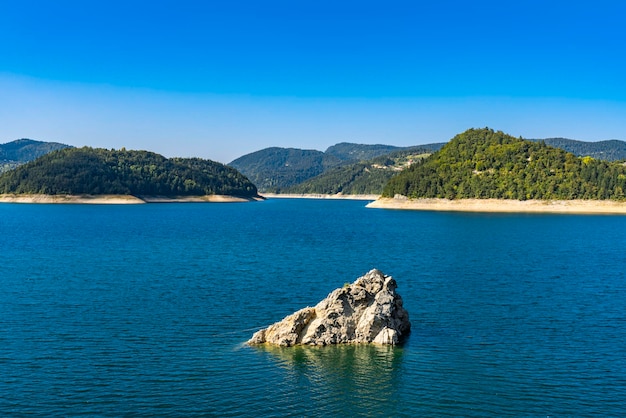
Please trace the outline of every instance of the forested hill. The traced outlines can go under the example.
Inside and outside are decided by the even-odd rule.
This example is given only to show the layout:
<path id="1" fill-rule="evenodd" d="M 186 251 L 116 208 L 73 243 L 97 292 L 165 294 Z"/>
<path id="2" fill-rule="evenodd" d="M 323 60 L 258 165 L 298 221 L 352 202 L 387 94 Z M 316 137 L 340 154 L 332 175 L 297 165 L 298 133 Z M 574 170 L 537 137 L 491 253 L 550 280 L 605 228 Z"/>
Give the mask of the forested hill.
<path id="1" fill-rule="evenodd" d="M 213 161 L 196 158 L 166 158 L 160 155 L 146 151 L 107 150 L 85 147 L 83 148 L 67 148 L 51 152 L 35 160 L 0 175 L 0 193 L 37 194 L 91 194 L 95 195 L 114 194 L 141 196 L 180 196 L 229 195 L 243 197 L 256 197 L 257 188 L 244 176 L 234 169 Z"/>
<path id="2" fill-rule="evenodd" d="M 397 194 L 415 198 L 444 198 L 453 199 L 470 198 L 531 199 L 624 199 L 626 186 L 626 168 L 623 164 L 597 160 L 590 157 L 577 157 L 573 154 L 538 142 L 528 141 L 486 128 L 469 130 L 456 136 L 440 150 L 421 162 L 413 165 L 390 180 L 383 191 L 383 196 L 392 197 Z"/>
<path id="3" fill-rule="evenodd" d="M 271 147 L 245 155 L 228 164 L 238 170 L 245 175 L 262 191 L 279 192 L 283 189 L 315 176 L 330 168 L 335 167 L 341 164 L 341 160 L 334 156 L 326 154 L 320 151 L 288 148 Z"/>
<path id="4" fill-rule="evenodd" d="M 3 144 L 0 144 L 0 172 L 6 171 L 24 163 L 31 161 L 52 151 L 69 147 L 70 146 L 61 143 L 37 141 L 29 139 L 19 139 L 14 141 Z"/>

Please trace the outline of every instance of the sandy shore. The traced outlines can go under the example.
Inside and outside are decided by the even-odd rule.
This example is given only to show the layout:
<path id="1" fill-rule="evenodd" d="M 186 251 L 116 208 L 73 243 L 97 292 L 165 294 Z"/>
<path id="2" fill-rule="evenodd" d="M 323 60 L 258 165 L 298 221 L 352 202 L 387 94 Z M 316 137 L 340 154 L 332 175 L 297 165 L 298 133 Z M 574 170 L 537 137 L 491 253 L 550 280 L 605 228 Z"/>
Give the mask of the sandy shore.
<path id="1" fill-rule="evenodd" d="M 619 202 L 607 200 L 556 200 L 552 201 L 534 200 L 521 201 L 515 200 L 491 199 L 461 199 L 457 200 L 437 199 L 380 198 L 366 206 L 372 208 L 411 210 L 478 212 L 507 213 L 558 213 L 581 214 L 626 214 L 626 202 Z"/>
<path id="2" fill-rule="evenodd" d="M 379 198 L 379 195 L 353 194 L 285 194 L 263 193 L 262 196 L 266 198 L 288 198 L 311 199 L 336 199 L 359 200 L 375 200 Z"/>
<path id="3" fill-rule="evenodd" d="M 157 196 L 143 196 L 139 197 L 127 195 L 62 195 L 16 194 L 2 194 L 0 197 L 0 203 L 28 203 L 51 204 L 134 204 L 157 203 L 192 203 L 199 202 L 226 203 L 245 202 L 261 199 L 250 199 L 231 196 L 218 195 L 196 196 L 169 197 Z"/>
<path id="4" fill-rule="evenodd" d="M 233 203 L 263 200 L 263 198 L 246 198 L 223 195 L 206 195 L 204 196 L 190 196 L 174 197 L 152 196 L 141 196 L 141 199 L 146 203 L 199 203 L 203 202 L 216 203 Z"/>

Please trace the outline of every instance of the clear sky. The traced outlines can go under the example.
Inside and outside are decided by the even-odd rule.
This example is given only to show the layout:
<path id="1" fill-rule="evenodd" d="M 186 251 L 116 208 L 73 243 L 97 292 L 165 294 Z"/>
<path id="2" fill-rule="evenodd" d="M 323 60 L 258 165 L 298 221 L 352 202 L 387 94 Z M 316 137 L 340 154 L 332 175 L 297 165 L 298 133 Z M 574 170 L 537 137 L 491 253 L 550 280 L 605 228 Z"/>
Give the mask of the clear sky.
<path id="1" fill-rule="evenodd" d="M 322 149 L 339 142 L 380 143 L 403 146 L 445 141 L 471 127 L 489 127 L 527 138 L 565 137 L 583 140 L 626 139 L 626 0 L 422 1 L 231 0 L 177 1 L 0 0 L 0 144 L 23 137 L 82 146 L 152 150 L 167 156 L 198 156 L 226 163 L 242 155 L 270 146 Z"/>

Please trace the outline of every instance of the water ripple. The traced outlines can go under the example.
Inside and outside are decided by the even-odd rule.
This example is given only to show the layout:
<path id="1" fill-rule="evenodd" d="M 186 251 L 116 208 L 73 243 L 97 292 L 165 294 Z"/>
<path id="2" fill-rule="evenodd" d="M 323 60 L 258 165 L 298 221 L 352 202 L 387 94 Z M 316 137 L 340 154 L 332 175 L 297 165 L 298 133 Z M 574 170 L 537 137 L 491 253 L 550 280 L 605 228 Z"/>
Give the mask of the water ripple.
<path id="1" fill-rule="evenodd" d="M 0 414 L 6 416 L 344 416 L 626 416 L 626 274 L 625 217 L 531 216 L 425 213 L 366 210 L 359 202 L 307 201 L 269 201 L 251 205 L 177 205 L 130 207 L 0 205 L 2 271 L 0 275 Z M 303 347 L 287 348 L 249 347 L 243 344 L 256 331 L 307 305 L 313 305 L 337 287 L 375 267 L 395 276 L 413 323 L 412 335 L 403 347 Z"/>

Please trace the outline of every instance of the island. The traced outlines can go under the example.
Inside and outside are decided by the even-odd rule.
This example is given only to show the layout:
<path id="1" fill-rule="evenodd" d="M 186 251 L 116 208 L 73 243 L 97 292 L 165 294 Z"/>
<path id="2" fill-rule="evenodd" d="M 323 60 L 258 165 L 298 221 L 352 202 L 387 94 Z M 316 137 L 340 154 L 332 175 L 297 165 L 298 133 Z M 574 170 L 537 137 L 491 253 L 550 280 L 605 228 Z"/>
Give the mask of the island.
<path id="1" fill-rule="evenodd" d="M 67 148 L 54 151 L 0 175 L 0 201 L 26 203 L 117 203 L 210 202 L 235 202 L 263 199 L 258 195 L 256 186 L 235 169 L 213 161 L 197 158 L 168 158 L 149 151 L 112 150 L 85 147 L 81 148 Z"/>
<path id="2" fill-rule="evenodd" d="M 339 344 L 373 343 L 387 345 L 400 344 L 410 331 L 409 313 L 404 309 L 402 298 L 396 291 L 397 285 L 396 281 L 379 270 L 373 269 L 353 283 L 334 290 L 314 307 L 306 307 L 286 317 L 281 321 L 255 333 L 247 343 L 250 345 L 267 344 L 282 346 L 307 345 L 321 346 Z"/>
<path id="3" fill-rule="evenodd" d="M 588 156 L 580 157 L 566 151 L 548 146 L 544 143 L 516 138 L 499 131 L 486 128 L 469 130 L 456 136 L 439 150 L 426 159 L 418 161 L 389 180 L 378 200 L 367 207 L 403 209 L 496 212 L 612 213 L 626 213 L 626 166 L 621 162 L 611 162 L 595 159 Z"/>

